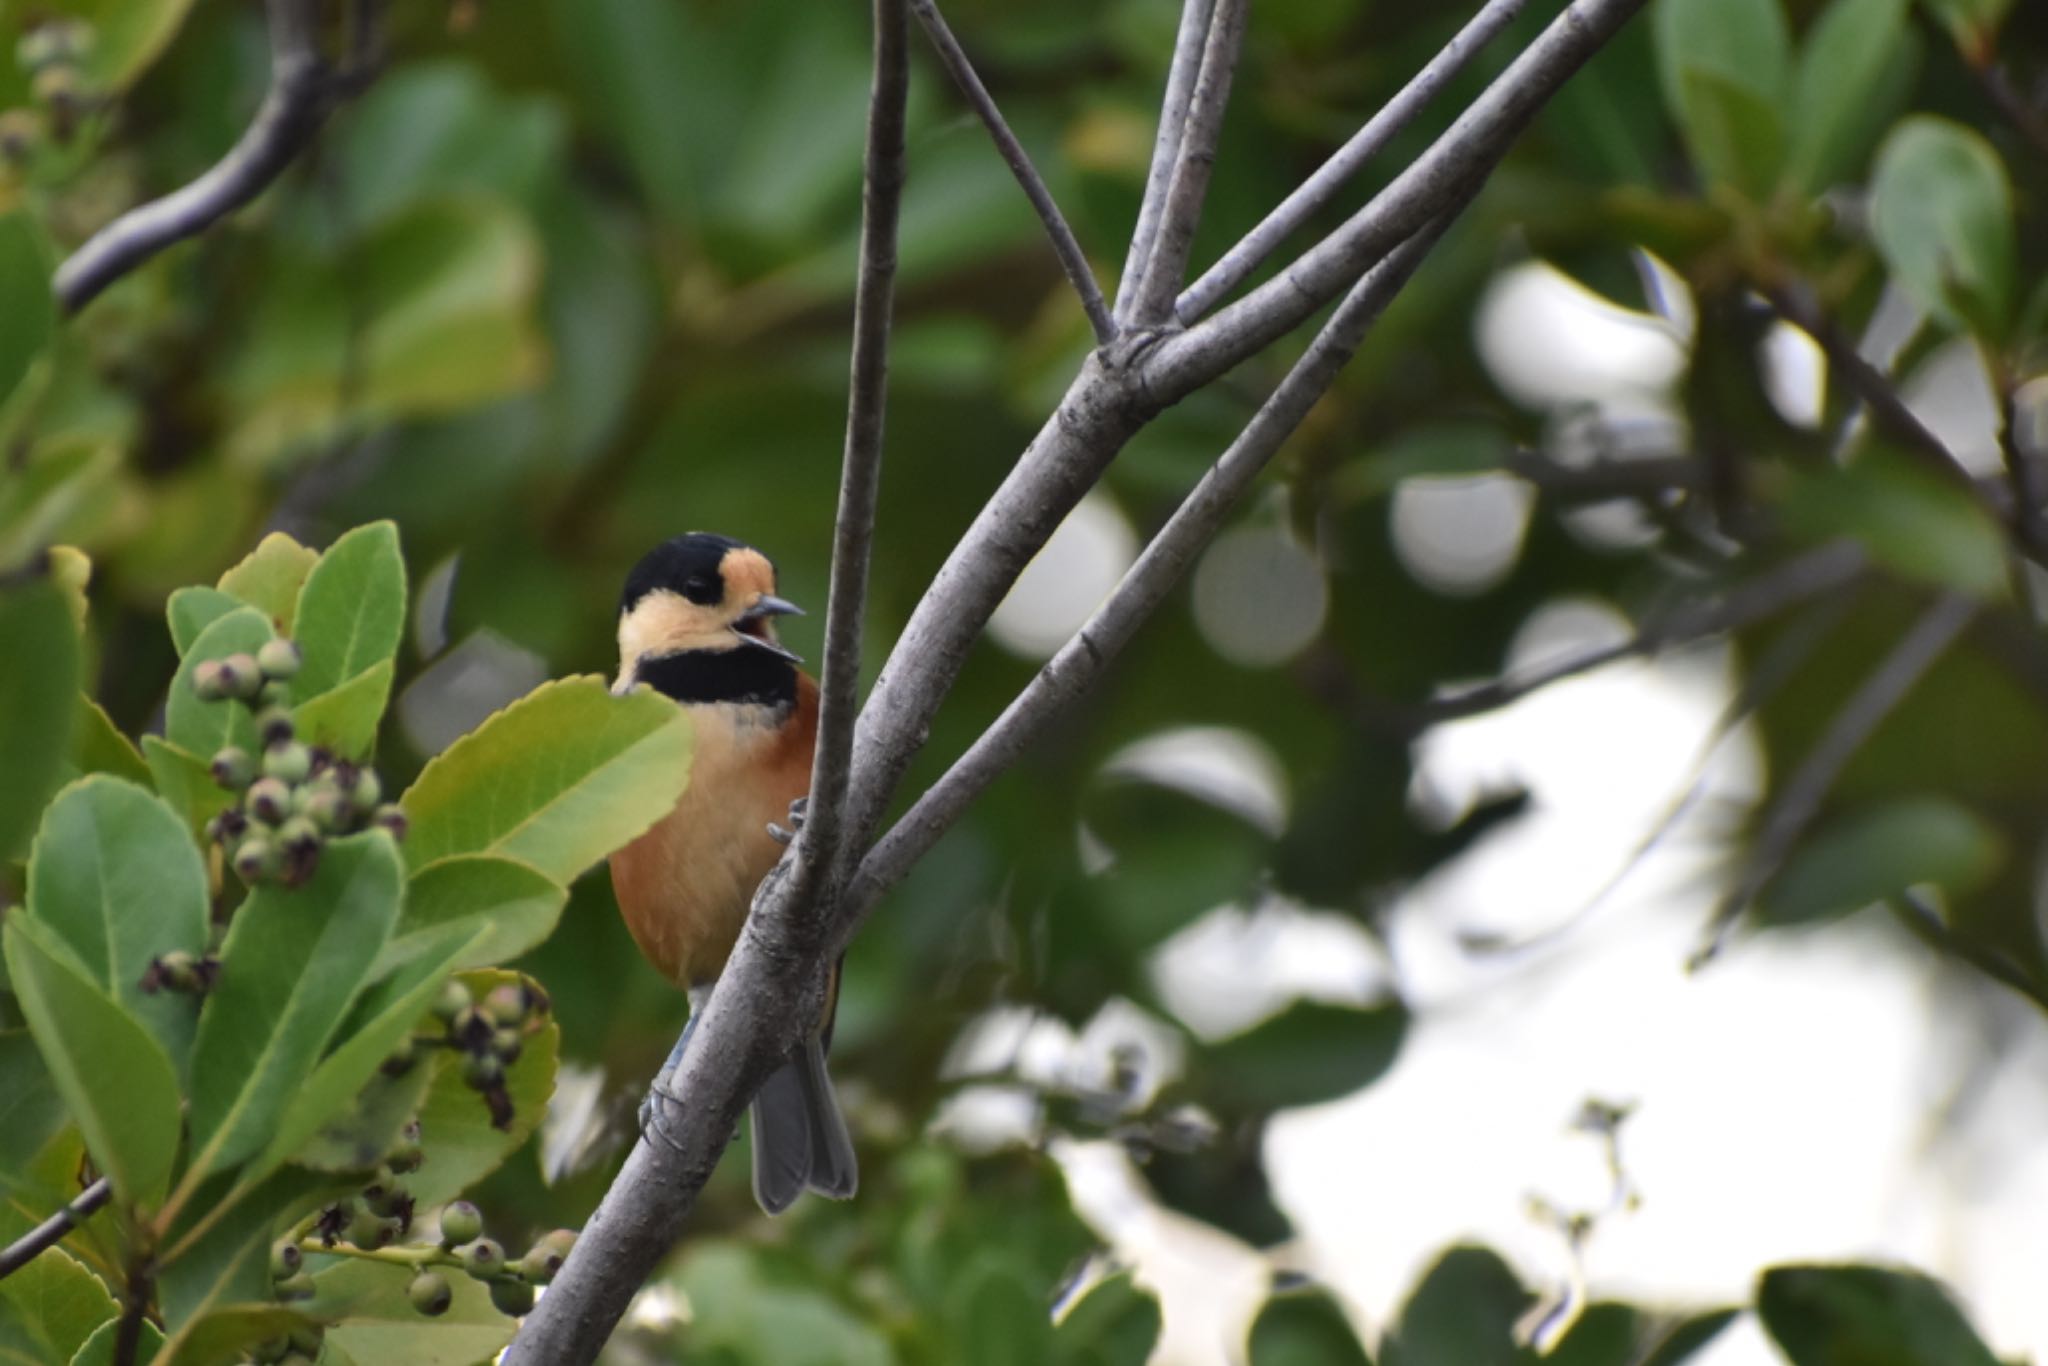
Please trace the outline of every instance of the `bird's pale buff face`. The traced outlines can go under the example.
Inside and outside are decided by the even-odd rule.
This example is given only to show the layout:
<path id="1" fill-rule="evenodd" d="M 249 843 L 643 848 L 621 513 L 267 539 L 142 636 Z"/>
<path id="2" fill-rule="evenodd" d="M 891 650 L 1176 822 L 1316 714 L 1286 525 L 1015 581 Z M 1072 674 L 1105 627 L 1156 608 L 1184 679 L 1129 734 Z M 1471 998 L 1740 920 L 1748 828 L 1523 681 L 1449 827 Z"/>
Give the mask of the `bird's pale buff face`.
<path id="1" fill-rule="evenodd" d="M 624 692 L 632 688 L 637 663 L 641 658 L 690 651 L 720 652 L 745 647 L 754 642 L 776 642 L 772 615 L 750 615 L 762 600 L 773 596 L 777 581 L 773 566 L 759 551 L 743 547 L 730 550 L 720 563 L 719 574 L 723 591 L 718 603 L 700 604 L 669 588 L 647 592 L 620 616 L 617 634 L 620 654 L 620 674 L 613 691 Z"/>

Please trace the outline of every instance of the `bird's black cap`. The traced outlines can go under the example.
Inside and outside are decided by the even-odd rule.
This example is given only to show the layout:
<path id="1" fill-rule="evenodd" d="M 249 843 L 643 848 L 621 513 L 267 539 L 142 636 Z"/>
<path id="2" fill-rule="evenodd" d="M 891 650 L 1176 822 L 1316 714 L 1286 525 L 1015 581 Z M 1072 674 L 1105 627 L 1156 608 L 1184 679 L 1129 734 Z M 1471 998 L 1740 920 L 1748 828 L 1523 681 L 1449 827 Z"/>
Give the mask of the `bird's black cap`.
<path id="1" fill-rule="evenodd" d="M 626 612 L 650 592 L 666 589 L 700 605 L 713 606 L 723 599 L 725 588 L 719 567 L 730 551 L 746 548 L 743 542 L 711 533 L 692 532 L 662 543 L 643 557 L 626 578 L 619 609 Z"/>

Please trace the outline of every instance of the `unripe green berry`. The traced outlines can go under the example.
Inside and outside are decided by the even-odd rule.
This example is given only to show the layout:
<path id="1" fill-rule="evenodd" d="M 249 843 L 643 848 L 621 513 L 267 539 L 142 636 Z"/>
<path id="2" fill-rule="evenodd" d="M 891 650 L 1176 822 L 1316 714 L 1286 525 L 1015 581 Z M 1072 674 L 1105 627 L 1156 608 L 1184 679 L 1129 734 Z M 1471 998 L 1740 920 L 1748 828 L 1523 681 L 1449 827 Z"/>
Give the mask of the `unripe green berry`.
<path id="1" fill-rule="evenodd" d="M 489 1286 L 492 1303 L 501 1312 L 512 1317 L 521 1317 L 532 1310 L 535 1300 L 534 1286 L 519 1280 L 502 1279 L 492 1281 Z"/>
<path id="2" fill-rule="evenodd" d="M 490 1238 L 478 1238 L 461 1247 L 458 1253 L 465 1271 L 474 1278 L 485 1279 L 497 1276 L 505 1270 L 505 1261 L 502 1247 Z"/>
<path id="3" fill-rule="evenodd" d="M 283 1241 L 274 1245 L 271 1251 L 270 1264 L 271 1275 L 274 1280 L 285 1280 L 299 1273 L 303 1266 L 303 1253 L 295 1241 Z"/>
<path id="4" fill-rule="evenodd" d="M 439 1219 L 441 1242 L 448 1247 L 472 1242 L 480 1237 L 483 1227 L 480 1212 L 474 1204 L 466 1201 L 457 1201 L 449 1204 L 442 1211 Z"/>
<path id="5" fill-rule="evenodd" d="M 344 833 L 350 812 L 348 805 L 340 793 L 330 788 L 316 789 L 307 792 L 302 808 L 302 815 L 322 831 L 329 833 Z"/>
<path id="6" fill-rule="evenodd" d="M 200 971 L 197 957 L 188 951 L 171 950 L 157 957 L 153 963 L 156 979 L 163 986 L 175 991 L 190 992 L 197 990 L 200 984 Z"/>
<path id="7" fill-rule="evenodd" d="M 308 817 L 294 815 L 288 818 L 278 828 L 278 840 L 289 851 L 320 843 L 321 832 Z"/>
<path id="8" fill-rule="evenodd" d="M 264 755 L 263 766 L 265 774 L 289 784 L 304 782 L 311 772 L 311 752 L 304 744 L 294 741 L 269 748 Z"/>
<path id="9" fill-rule="evenodd" d="M 388 803 L 376 808 L 373 817 L 373 823 L 379 828 L 386 830 L 394 840 L 403 842 L 409 830 L 409 819 L 402 807 L 394 803 Z"/>
<path id="10" fill-rule="evenodd" d="M 58 62 L 76 62 L 90 51 L 94 37 L 92 28 L 83 21 L 75 19 L 49 19 L 28 30 L 17 43 L 17 60 L 23 68 L 33 71 Z"/>
<path id="11" fill-rule="evenodd" d="M 366 768 L 357 773 L 348 795 L 352 805 L 357 812 L 366 815 L 375 811 L 382 799 L 382 789 L 380 780 L 374 772 Z"/>
<path id="12" fill-rule="evenodd" d="M 501 1028 L 493 1033 L 490 1046 L 492 1054 L 506 1067 L 516 1062 L 522 1050 L 522 1039 L 518 1030 Z"/>
<path id="13" fill-rule="evenodd" d="M 218 751 L 211 760 L 210 771 L 216 784 L 229 791 L 240 791 L 250 786 L 256 775 L 256 761 L 244 750 L 237 746 L 227 746 Z"/>
<path id="14" fill-rule="evenodd" d="M 253 885 L 276 877 L 282 866 L 282 857 L 277 846 L 264 839 L 252 835 L 244 840 L 236 849 L 233 860 L 236 873 L 245 883 Z"/>
<path id="15" fill-rule="evenodd" d="M 565 1254 L 542 1243 L 536 1243 L 518 1263 L 519 1274 L 530 1283 L 544 1285 L 551 1281 L 565 1260 Z"/>
<path id="16" fill-rule="evenodd" d="M 323 1348 L 325 1327 L 317 1324 L 301 1324 L 293 1329 L 290 1336 L 293 1351 L 301 1355 L 309 1362 L 318 1360 Z"/>
<path id="17" fill-rule="evenodd" d="M 385 1076 L 400 1077 L 410 1072 L 417 1062 L 417 1051 L 413 1040 L 409 1035 L 399 1043 L 380 1065 L 380 1070 Z"/>
<path id="18" fill-rule="evenodd" d="M 302 1271 L 274 1283 L 274 1291 L 278 1299 L 289 1302 L 313 1298 L 317 1293 L 317 1288 L 311 1276 Z"/>
<path id="19" fill-rule="evenodd" d="M 257 653 L 256 657 L 259 667 L 266 678 L 272 681 L 288 680 L 296 676 L 302 664 L 302 652 L 297 642 L 284 638 L 277 638 L 265 643 Z"/>
<path id="20" fill-rule="evenodd" d="M 275 777 L 264 777 L 251 784 L 248 790 L 246 802 L 250 816 L 267 824 L 275 825 L 285 820 L 290 813 L 292 792 L 285 782 Z"/>
<path id="21" fill-rule="evenodd" d="M 446 1312 L 452 1304 L 452 1289 L 444 1276 L 435 1271 L 421 1270 L 408 1285 L 408 1297 L 414 1309 L 425 1316 L 438 1316 Z"/>
<path id="22" fill-rule="evenodd" d="M 228 696 L 227 682 L 221 663 L 217 661 L 202 661 L 194 667 L 191 677 L 191 684 L 194 692 L 202 701 L 213 702 L 222 700 Z"/>
<path id="23" fill-rule="evenodd" d="M 452 1023 L 464 1010 L 471 1008 L 472 996 L 466 985 L 458 979 L 451 979 L 440 991 L 431 1012 L 444 1023 Z"/>
<path id="24" fill-rule="evenodd" d="M 261 744 L 268 750 L 290 743 L 296 736 L 295 721 L 289 708 L 282 706 L 268 706 L 255 719 Z"/>
<path id="25" fill-rule="evenodd" d="M 396 1174 L 405 1174 L 418 1170 L 424 1159 L 424 1150 L 417 1137 L 401 1138 L 385 1158 L 386 1163 Z"/>
<path id="26" fill-rule="evenodd" d="M 380 1182 L 365 1188 L 363 1198 L 366 1205 L 378 1215 L 388 1218 L 399 1217 L 412 1204 L 411 1199 L 403 1187 L 394 1181 L 388 1183 Z"/>
<path id="27" fill-rule="evenodd" d="M 395 1236 L 396 1230 L 388 1219 L 368 1209 L 358 1212 L 350 1221 L 345 1236 L 349 1242 L 362 1249 L 375 1250 L 388 1244 Z"/>
<path id="28" fill-rule="evenodd" d="M 237 652 L 220 661 L 221 683 L 227 695 L 245 701 L 255 698 L 263 683 L 262 675 L 252 654 L 245 652 Z"/>
<path id="29" fill-rule="evenodd" d="M 482 1004 L 482 1008 L 495 1025 L 502 1027 L 515 1028 L 524 1023 L 528 1012 L 527 996 L 523 986 L 516 983 L 507 983 L 490 990 Z"/>
<path id="30" fill-rule="evenodd" d="M 267 1366 L 281 1362 L 291 1350 L 291 1342 L 287 1335 L 260 1342 L 250 1349 L 254 1360 Z"/>
<path id="31" fill-rule="evenodd" d="M 27 161 L 46 135 L 44 120 L 37 110 L 18 108 L 0 112 L 0 159 L 18 164 Z"/>
<path id="32" fill-rule="evenodd" d="M 464 1080 L 470 1087 L 480 1090 L 487 1089 L 502 1082 L 504 1073 L 504 1064 L 494 1053 L 471 1054 L 464 1061 Z"/>

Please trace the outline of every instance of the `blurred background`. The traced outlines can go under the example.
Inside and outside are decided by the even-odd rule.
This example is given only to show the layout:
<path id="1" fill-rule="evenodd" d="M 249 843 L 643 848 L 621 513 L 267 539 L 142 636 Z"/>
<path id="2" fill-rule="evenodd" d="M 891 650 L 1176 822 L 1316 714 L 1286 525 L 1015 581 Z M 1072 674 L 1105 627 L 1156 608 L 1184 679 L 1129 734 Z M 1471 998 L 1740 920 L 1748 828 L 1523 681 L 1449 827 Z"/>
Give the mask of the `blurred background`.
<path id="1" fill-rule="evenodd" d="M 2035 142 L 2048 10 L 1919 5 L 1729 4 L 1733 77 L 1809 89 L 1740 46 L 1810 51 L 1836 9 L 1879 49 L 1852 130 L 1796 176 L 1745 162 L 1796 120 L 1708 139 L 1675 0 L 1660 0 L 1550 105 L 1174 598 L 1087 703 L 998 785 L 878 913 L 849 954 L 834 1062 L 865 1166 L 859 1201 L 762 1219 L 734 1153 L 611 1351 L 618 1363 L 1178 1363 L 1782 1361 L 1746 1306 L 1760 1268 L 1809 1259 L 1906 1263 L 1945 1280 L 1998 1353 L 2048 1355 L 2048 1065 L 2038 830 L 2048 775 L 2048 652 L 2008 527 L 1874 438 L 1814 342 L 1761 307 L 1763 283 L 1812 287 L 1972 475 L 2004 489 L 2015 398 L 2039 369 L 2047 148 Z M 722 531 L 763 547 L 807 617 L 783 635 L 816 656 L 841 439 L 869 33 L 862 6 L 813 0 L 462 0 L 391 8 L 388 70 L 259 204 L 125 280 L 81 316 L 0 413 L 0 568 L 53 541 L 93 554 L 98 696 L 131 734 L 152 726 L 175 660 L 161 614 L 170 589 L 213 579 L 274 527 L 321 546 L 358 521 L 395 518 L 413 571 L 414 624 L 380 761 L 394 781 L 542 678 L 612 670 L 617 586 L 641 552 L 685 528 Z M 869 666 L 871 672 L 959 532 L 1035 431 L 1091 344 L 1086 324 L 1008 173 L 918 44 Z M 190 180 L 234 140 L 264 88 L 262 9 L 242 0 L 0 0 L 9 43 L 55 11 L 96 25 L 69 93 L 8 68 L 1 196 L 61 252 L 126 206 Z M 1179 10 L 1170 0 L 957 0 L 947 12 L 1107 280 L 1122 265 Z M 568 1060 L 545 1130 L 479 1194 L 494 1229 L 580 1224 L 624 1157 L 637 1100 L 684 1019 L 685 1001 L 641 963 L 597 875 L 526 963 L 554 995 Z M 1256 6 L 1195 261 L 1211 261 L 1378 107 L 1468 17 L 1463 6 L 1294 0 Z M 1020 582 L 934 727 L 907 790 L 932 780 L 1082 620 L 1281 374 L 1292 351 L 1249 364 L 1146 429 Z M 1998 320 L 1943 317 L 1869 231 L 1872 151 L 1908 110 L 1969 130 L 2009 180 Z M 1750 916 L 1694 971 L 1781 782 L 1938 590 L 1982 600 L 1970 630 L 1859 748 Z M 1867 566 L 1837 587 L 1487 707 L 1442 699 L 1599 650 L 1845 536 Z M 1423 147 L 1559 6 L 1538 2 L 1321 224 L 1328 228 Z"/>

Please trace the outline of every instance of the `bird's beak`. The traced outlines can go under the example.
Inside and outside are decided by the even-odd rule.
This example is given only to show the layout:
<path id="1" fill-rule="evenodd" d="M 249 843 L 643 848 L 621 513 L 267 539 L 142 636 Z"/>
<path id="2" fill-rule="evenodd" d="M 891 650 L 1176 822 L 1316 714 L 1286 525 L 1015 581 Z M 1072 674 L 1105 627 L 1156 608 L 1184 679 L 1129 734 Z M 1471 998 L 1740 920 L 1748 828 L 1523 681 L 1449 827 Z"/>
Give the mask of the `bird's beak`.
<path id="1" fill-rule="evenodd" d="M 769 617 L 791 615 L 804 615 L 804 609 L 785 599 L 769 594 L 764 594 L 741 614 L 739 620 L 751 621 Z"/>

